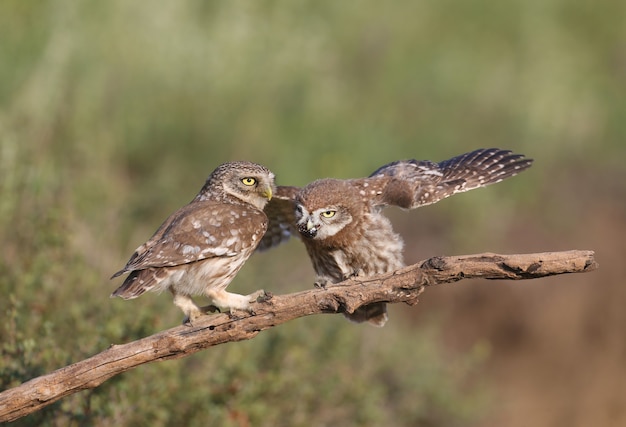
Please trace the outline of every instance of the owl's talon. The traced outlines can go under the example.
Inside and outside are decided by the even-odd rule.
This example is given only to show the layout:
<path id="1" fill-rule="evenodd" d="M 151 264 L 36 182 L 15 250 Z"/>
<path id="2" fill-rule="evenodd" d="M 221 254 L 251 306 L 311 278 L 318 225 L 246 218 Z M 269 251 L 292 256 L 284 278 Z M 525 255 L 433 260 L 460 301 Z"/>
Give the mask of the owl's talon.
<path id="1" fill-rule="evenodd" d="M 228 310 L 227 314 L 230 320 L 233 321 L 244 319 L 242 318 L 244 317 L 239 315 L 233 310 L 229 311 Z"/>
<path id="2" fill-rule="evenodd" d="M 326 289 L 329 282 L 328 280 L 319 280 L 315 282 L 314 283 L 314 287 L 318 289 Z"/>
<path id="3" fill-rule="evenodd" d="M 354 270 L 352 275 L 351 276 L 347 276 L 344 280 L 346 280 L 350 278 L 356 278 L 360 277 L 365 276 L 364 270 L 361 268 L 359 268 Z"/>
<path id="4" fill-rule="evenodd" d="M 200 311 L 204 314 L 215 313 L 221 313 L 221 312 L 220 308 L 215 305 L 210 304 L 205 306 L 200 307 Z"/>
<path id="5" fill-rule="evenodd" d="M 183 319 L 183 323 L 182 323 L 184 326 L 193 327 L 193 322 L 205 314 L 204 310 L 203 312 L 204 307 L 198 307 L 196 306 L 193 310 L 189 311 L 189 314 Z"/>
<path id="6" fill-rule="evenodd" d="M 272 293 L 267 291 L 263 291 L 263 294 L 258 296 L 257 297 L 255 302 L 260 303 L 265 303 L 269 301 L 273 298 L 273 294 Z"/>

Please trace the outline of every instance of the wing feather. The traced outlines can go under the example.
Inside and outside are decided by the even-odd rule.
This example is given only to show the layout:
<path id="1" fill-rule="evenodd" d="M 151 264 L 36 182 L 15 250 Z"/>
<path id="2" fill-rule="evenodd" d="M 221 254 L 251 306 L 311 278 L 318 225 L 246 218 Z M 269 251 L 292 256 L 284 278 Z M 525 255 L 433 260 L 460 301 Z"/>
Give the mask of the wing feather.
<path id="1" fill-rule="evenodd" d="M 381 189 L 373 201 L 374 205 L 383 206 L 392 205 L 410 209 L 435 203 L 454 194 L 467 191 L 499 182 L 507 178 L 514 176 L 530 167 L 534 161 L 520 154 L 515 154 L 508 150 L 491 149 L 480 149 L 437 163 L 429 161 L 406 160 L 393 162 L 383 166 L 370 175 L 370 181 Z"/>
<path id="2" fill-rule="evenodd" d="M 289 186 L 278 186 L 271 200 L 269 201 L 264 210 L 268 218 L 268 227 L 266 232 L 256 250 L 263 251 L 275 247 L 287 241 L 293 236 L 300 237 L 295 225 L 296 221 L 295 214 L 295 198 L 300 189 L 299 187 Z"/>
<path id="3" fill-rule="evenodd" d="M 213 201 L 194 201 L 172 214 L 149 240 L 135 251 L 124 268 L 112 276 L 116 277 L 126 272 L 155 267 L 170 267 L 214 257 L 234 256 L 247 246 L 258 244 L 267 227 L 267 218 L 262 211 L 242 205 L 225 204 Z"/>

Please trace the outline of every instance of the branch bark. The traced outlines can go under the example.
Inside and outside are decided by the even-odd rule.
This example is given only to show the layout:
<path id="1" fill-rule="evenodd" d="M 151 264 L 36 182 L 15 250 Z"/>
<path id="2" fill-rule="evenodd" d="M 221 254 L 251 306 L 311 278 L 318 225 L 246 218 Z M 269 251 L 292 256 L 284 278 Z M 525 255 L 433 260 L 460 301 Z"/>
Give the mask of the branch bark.
<path id="1" fill-rule="evenodd" d="M 597 269 L 593 251 L 571 251 L 508 255 L 486 253 L 473 255 L 445 257 L 435 257 L 395 272 L 366 279 L 351 279 L 324 289 L 313 289 L 286 295 L 274 296 L 268 301 L 255 304 L 256 314 L 234 319 L 225 314 L 208 316 L 196 322 L 193 327 L 179 326 L 127 344 L 115 345 L 91 357 L 26 382 L 14 388 L 0 393 L 0 422 L 12 421 L 36 411 L 66 396 L 86 389 L 95 388 L 111 377 L 146 363 L 162 360 L 184 357 L 209 347 L 225 343 L 251 339 L 260 332 L 293 319 L 309 315 L 325 313 L 352 312 L 361 305 L 376 302 L 417 304 L 420 293 L 428 286 L 459 281 L 468 278 L 500 279 L 517 280 L 539 278 L 558 274 L 587 272 Z"/>

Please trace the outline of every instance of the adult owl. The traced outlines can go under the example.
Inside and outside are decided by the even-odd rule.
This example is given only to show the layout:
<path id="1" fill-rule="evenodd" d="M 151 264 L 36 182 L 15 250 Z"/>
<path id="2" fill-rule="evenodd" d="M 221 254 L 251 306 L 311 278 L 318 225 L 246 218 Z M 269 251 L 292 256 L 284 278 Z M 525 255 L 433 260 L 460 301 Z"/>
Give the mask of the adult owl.
<path id="1" fill-rule="evenodd" d="M 258 245 L 267 229 L 268 219 L 263 209 L 271 198 L 274 187 L 274 174 L 264 167 L 255 163 L 239 161 L 222 164 L 211 173 L 197 196 L 188 204 L 172 214 L 147 242 L 138 247 L 123 269 L 114 274 L 112 279 L 126 273 L 130 273 L 121 286 L 112 293 L 112 297 L 118 296 L 124 299 L 133 299 L 148 291 L 159 291 L 169 290 L 173 295 L 173 301 L 185 314 L 184 324 L 189 324 L 211 308 L 216 307 L 222 310 L 250 310 L 250 303 L 263 294 L 262 290 L 246 296 L 227 292 L 226 288 Z M 212 301 L 212 306 L 200 307 L 191 299 L 195 295 L 204 295 Z"/>
<path id="2" fill-rule="evenodd" d="M 531 166 L 533 160 L 506 150 L 492 148 L 481 149 L 440 162 L 410 160 L 393 162 L 379 168 L 367 178 L 342 180 L 336 179 L 323 179 L 315 181 L 301 189 L 293 187 L 278 187 L 279 197 L 268 206 L 274 213 L 270 217 L 270 227 L 261 244 L 261 250 L 273 246 L 285 240 L 296 230 L 300 235 L 317 274 L 316 285 L 322 287 L 330 283 L 337 283 L 354 276 L 365 277 L 394 271 L 405 266 L 403 259 L 403 242 L 400 236 L 393 231 L 391 223 L 382 213 L 383 208 L 390 206 L 411 209 L 435 203 L 454 194 L 493 184 L 515 175 Z M 382 302 L 360 307 L 353 313 L 345 313 L 346 317 L 356 322 L 368 322 L 376 326 L 383 326 L 388 318 L 386 304 Z M 290 208 L 293 213 L 290 218 L 285 214 Z M 281 218 L 276 212 L 283 212 Z"/>

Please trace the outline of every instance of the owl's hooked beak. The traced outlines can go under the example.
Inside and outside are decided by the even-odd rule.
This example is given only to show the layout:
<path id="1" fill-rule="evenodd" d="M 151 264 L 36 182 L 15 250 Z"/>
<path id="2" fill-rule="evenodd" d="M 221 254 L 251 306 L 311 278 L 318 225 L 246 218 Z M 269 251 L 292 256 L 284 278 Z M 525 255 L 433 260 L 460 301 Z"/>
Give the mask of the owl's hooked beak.
<path id="1" fill-rule="evenodd" d="M 262 193 L 262 195 L 266 197 L 268 200 L 269 202 L 272 198 L 272 194 L 273 195 L 271 186 L 268 186 Z"/>
<path id="2" fill-rule="evenodd" d="M 318 229 L 316 225 L 312 222 L 310 218 L 308 218 L 306 224 L 300 224 L 299 229 L 300 233 L 309 238 L 313 238 L 316 236 Z"/>

